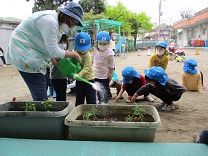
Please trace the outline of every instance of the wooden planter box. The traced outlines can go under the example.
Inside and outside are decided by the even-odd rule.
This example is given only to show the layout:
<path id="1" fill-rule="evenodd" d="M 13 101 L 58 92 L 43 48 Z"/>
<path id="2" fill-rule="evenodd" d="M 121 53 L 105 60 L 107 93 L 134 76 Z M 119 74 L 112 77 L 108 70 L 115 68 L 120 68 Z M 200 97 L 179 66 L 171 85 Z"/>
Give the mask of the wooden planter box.
<path id="1" fill-rule="evenodd" d="M 140 107 L 145 108 L 147 114 L 151 115 L 154 119 L 154 122 L 132 122 L 110 121 L 112 122 L 106 121 L 94 121 L 80 120 L 76 120 L 78 116 L 83 115 L 87 111 L 91 112 L 92 107 L 96 107 L 100 115 L 107 114 L 123 114 L 127 115 L 133 112 L 132 108 L 136 107 L 132 105 L 103 105 L 83 104 L 85 105 L 80 105 L 74 108 L 67 116 L 65 120 L 65 125 L 69 126 L 69 134 L 71 139 L 76 140 L 81 140 L 104 141 L 119 141 L 142 142 L 154 142 L 156 128 L 157 128 L 161 125 L 161 121 L 158 112 L 155 107 L 146 105 Z"/>
<path id="2" fill-rule="evenodd" d="M 71 103 L 67 102 L 55 102 L 53 107 L 51 107 L 50 111 L 44 111 L 43 107 L 41 107 L 41 102 L 36 102 L 32 101 L 32 103 L 36 104 L 37 108 L 38 108 L 37 111 L 24 111 L 26 102 L 10 102 L 0 105 L 0 137 L 16 138 L 43 139 L 68 139 L 68 127 L 64 124 L 64 120 L 65 118 L 72 109 Z"/>

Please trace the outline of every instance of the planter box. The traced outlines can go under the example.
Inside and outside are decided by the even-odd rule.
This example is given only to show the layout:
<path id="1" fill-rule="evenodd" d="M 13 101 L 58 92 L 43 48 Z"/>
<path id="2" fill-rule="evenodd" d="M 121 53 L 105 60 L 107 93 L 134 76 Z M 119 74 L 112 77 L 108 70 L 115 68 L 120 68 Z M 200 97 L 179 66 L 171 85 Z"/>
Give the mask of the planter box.
<path id="1" fill-rule="evenodd" d="M 10 102 L 0 105 L 0 137 L 18 138 L 41 139 L 68 139 L 68 127 L 64 124 L 64 120 L 65 118 L 72 109 L 72 107 L 70 103 L 66 102 L 54 102 L 54 106 L 52 107 L 50 112 L 45 111 L 39 109 L 43 109 L 41 106 L 41 102 L 36 102 L 32 101 L 32 103 L 36 104 L 37 110 L 38 111 L 24 111 L 26 102 Z"/>
<path id="2" fill-rule="evenodd" d="M 151 115 L 154 118 L 155 122 L 130 122 L 114 121 L 108 122 L 110 121 L 92 121 L 80 120 L 76 120 L 77 117 L 83 114 L 87 111 L 91 112 L 93 106 L 95 106 L 99 113 L 99 115 L 114 114 L 123 114 L 128 115 L 133 113 L 132 109 L 136 106 L 130 105 L 103 105 L 83 104 L 85 105 L 80 105 L 74 108 L 67 116 L 65 120 L 65 125 L 68 125 L 69 127 L 70 138 L 74 140 L 82 140 L 105 141 L 119 141 L 142 142 L 154 142 L 155 133 L 156 129 L 161 125 L 161 121 L 158 113 L 155 107 L 151 106 L 140 106 L 145 108 L 147 114 Z"/>

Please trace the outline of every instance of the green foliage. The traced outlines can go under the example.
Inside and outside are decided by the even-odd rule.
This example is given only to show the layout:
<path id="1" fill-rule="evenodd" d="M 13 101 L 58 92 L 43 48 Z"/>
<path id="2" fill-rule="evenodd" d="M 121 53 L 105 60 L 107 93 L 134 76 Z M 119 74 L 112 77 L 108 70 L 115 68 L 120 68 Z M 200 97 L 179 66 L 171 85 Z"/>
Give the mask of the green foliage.
<path id="1" fill-rule="evenodd" d="M 134 113 L 132 115 L 128 115 L 125 119 L 127 120 L 125 121 L 132 122 L 133 120 L 138 121 L 143 121 L 144 119 L 144 114 L 146 114 L 146 110 L 138 105 L 136 104 L 134 108 L 133 107 Z"/>
<path id="2" fill-rule="evenodd" d="M 42 102 L 41 103 L 42 106 L 43 104 L 45 111 L 49 111 L 49 107 L 53 107 L 54 106 L 54 102 L 49 100 L 46 100 Z"/>
<path id="3" fill-rule="evenodd" d="M 99 14 L 103 12 L 105 12 L 106 8 L 105 9 L 104 1 L 102 0 L 80 0 L 78 3 L 81 5 L 85 13 L 90 12 L 92 11 L 94 15 Z"/>
<path id="4" fill-rule="evenodd" d="M 36 111 L 36 105 L 30 102 L 27 102 L 26 105 L 25 111 Z"/>
<path id="5" fill-rule="evenodd" d="M 34 12 L 45 10 L 55 10 L 62 4 L 63 4 L 69 0 L 35 0 L 34 6 L 32 10 L 34 10 L 31 12 L 35 13 Z M 30 0 L 25 0 L 28 1 Z"/>
<path id="6" fill-rule="evenodd" d="M 83 114 L 83 119 L 86 120 L 96 120 L 97 119 L 98 111 L 95 107 L 92 107 L 92 108 L 91 112 L 87 111 Z"/>

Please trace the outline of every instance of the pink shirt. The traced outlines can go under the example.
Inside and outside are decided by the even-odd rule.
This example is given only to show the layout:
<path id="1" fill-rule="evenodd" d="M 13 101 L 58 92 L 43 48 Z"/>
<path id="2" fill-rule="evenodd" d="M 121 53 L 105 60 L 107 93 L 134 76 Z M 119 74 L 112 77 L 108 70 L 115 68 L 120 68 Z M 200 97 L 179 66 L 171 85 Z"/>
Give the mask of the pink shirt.
<path id="1" fill-rule="evenodd" d="M 104 52 L 99 52 L 97 48 L 94 48 L 94 51 L 92 52 L 93 64 L 93 69 L 95 76 L 95 78 L 102 79 L 107 79 L 108 77 L 109 72 L 109 68 L 113 68 L 115 67 L 114 58 L 114 53 L 112 49 L 108 47 Z"/>

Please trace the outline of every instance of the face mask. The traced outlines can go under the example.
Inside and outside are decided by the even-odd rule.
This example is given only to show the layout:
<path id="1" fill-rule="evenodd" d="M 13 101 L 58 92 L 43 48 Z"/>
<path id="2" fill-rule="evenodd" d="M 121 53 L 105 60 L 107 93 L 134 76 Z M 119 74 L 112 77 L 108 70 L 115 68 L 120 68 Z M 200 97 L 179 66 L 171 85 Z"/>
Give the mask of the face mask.
<path id="1" fill-rule="evenodd" d="M 159 56 L 161 56 L 165 53 L 163 52 L 155 51 L 157 52 L 155 53 Z"/>
<path id="2" fill-rule="evenodd" d="M 60 28 L 59 29 L 64 32 L 71 30 L 70 29 L 68 25 L 64 23 L 60 26 Z"/>
<path id="3" fill-rule="evenodd" d="M 98 45 L 98 48 L 103 51 L 105 51 L 108 47 L 108 45 L 102 46 L 103 45 Z"/>
<path id="4" fill-rule="evenodd" d="M 58 44 L 61 49 L 66 50 L 67 45 L 65 44 Z"/>

